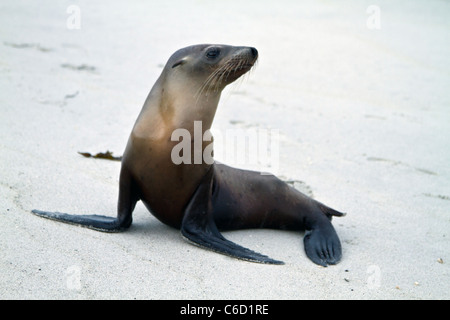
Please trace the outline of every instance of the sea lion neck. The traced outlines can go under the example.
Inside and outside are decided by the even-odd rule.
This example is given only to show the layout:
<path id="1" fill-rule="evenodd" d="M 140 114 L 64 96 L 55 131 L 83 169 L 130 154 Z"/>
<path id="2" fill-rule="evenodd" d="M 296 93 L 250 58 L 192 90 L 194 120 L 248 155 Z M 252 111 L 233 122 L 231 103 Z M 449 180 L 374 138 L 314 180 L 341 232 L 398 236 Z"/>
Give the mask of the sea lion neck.
<path id="1" fill-rule="evenodd" d="M 204 131 L 210 129 L 215 115 L 220 97 L 220 92 L 210 94 L 202 93 L 202 96 L 195 96 L 195 85 L 190 86 L 183 83 L 184 86 L 174 85 L 172 79 L 172 85 L 168 84 L 163 74 L 155 84 L 149 94 L 140 113 L 133 129 L 133 133 L 142 138 L 148 138 L 154 140 L 165 139 L 170 136 L 174 130 L 182 128 L 187 130 L 193 133 L 194 127 L 194 123 L 200 121 Z"/>

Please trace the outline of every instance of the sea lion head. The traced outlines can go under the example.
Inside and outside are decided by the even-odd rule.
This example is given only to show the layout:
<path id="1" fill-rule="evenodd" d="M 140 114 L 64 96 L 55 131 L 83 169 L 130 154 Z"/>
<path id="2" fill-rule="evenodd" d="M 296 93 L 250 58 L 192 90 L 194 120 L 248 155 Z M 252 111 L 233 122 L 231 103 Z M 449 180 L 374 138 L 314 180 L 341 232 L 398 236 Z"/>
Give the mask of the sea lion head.
<path id="1" fill-rule="evenodd" d="M 250 70 L 255 63 L 258 57 L 258 51 L 252 47 L 240 47 L 224 45 L 218 45 L 205 44 L 191 46 L 178 50 L 171 56 L 166 65 L 165 70 L 168 75 L 171 79 L 182 80 L 184 83 L 192 85 L 193 92 L 197 97 L 203 95 L 207 96 L 214 93 L 220 93 L 226 85 L 231 83 Z"/>

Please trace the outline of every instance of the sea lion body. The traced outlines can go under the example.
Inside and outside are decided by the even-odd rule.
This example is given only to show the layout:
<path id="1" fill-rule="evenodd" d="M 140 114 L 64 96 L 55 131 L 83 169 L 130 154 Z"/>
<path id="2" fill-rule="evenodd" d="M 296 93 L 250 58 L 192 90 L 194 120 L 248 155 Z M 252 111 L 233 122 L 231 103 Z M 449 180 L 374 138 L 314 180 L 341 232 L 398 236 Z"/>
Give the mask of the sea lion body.
<path id="1" fill-rule="evenodd" d="M 237 169 L 211 161 L 203 161 L 203 152 L 210 146 L 211 140 L 195 140 L 195 123 L 201 123 L 200 138 L 208 135 L 223 88 L 251 69 L 258 56 L 256 49 L 248 47 L 236 47 L 221 45 L 197 45 L 181 49 L 172 55 L 148 96 L 133 128 L 123 156 L 120 176 L 117 218 L 95 215 L 84 216 L 32 210 L 37 215 L 102 231 L 113 232 L 126 229 L 132 224 L 132 212 L 137 201 L 141 200 L 153 215 L 165 224 L 180 229 L 183 236 L 199 246 L 241 259 L 257 262 L 277 264 L 282 263 L 228 241 L 221 235 L 219 230 L 234 230 L 246 228 L 270 228 L 309 231 L 304 239 L 306 253 L 313 262 L 324 266 L 337 263 L 341 257 L 341 244 L 330 221 L 332 216 L 344 215 L 306 196 L 272 175 L 263 175 L 258 172 Z M 173 135 L 176 130 L 184 130 L 194 137 L 190 142 L 193 151 L 187 164 L 174 161 L 174 149 L 180 143 Z"/>

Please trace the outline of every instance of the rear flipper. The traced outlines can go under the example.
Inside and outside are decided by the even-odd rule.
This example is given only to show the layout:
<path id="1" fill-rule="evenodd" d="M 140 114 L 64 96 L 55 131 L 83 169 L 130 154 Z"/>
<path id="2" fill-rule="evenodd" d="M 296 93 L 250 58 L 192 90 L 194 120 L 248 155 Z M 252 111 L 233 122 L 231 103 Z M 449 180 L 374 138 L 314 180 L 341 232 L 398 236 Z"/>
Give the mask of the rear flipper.
<path id="1" fill-rule="evenodd" d="M 338 263 L 342 256 L 341 244 L 336 232 L 330 222 L 328 221 L 318 227 L 308 231 L 307 232 L 304 238 L 304 246 L 307 256 L 315 263 L 322 266 L 333 265 Z"/>
<path id="2" fill-rule="evenodd" d="M 106 216 L 96 215 L 73 215 L 64 213 L 56 212 L 48 212 L 37 210 L 32 210 L 31 212 L 39 216 L 50 219 L 66 223 L 80 226 L 92 229 L 99 231 L 108 232 L 117 232 L 122 231 L 127 228 L 131 225 L 131 216 L 129 221 L 125 221 L 121 222 L 116 218 Z"/>
<path id="3" fill-rule="evenodd" d="M 319 210 L 315 211 L 316 213 L 314 223 L 309 223 L 306 227 L 307 231 L 304 238 L 304 246 L 307 256 L 315 263 L 322 266 L 332 265 L 336 264 L 341 260 L 342 252 L 341 243 L 335 230 L 331 223 L 332 217 L 341 217 L 346 215 L 346 214 L 333 209 L 319 202 L 316 202 Z"/>
<path id="4" fill-rule="evenodd" d="M 213 251 L 239 259 L 254 262 L 270 264 L 285 264 L 281 261 L 278 261 L 238 245 L 224 238 L 218 230 L 214 221 L 211 202 L 213 174 L 214 167 L 211 168 L 204 179 L 200 184 L 186 208 L 181 228 L 182 235 L 190 241 L 199 246 Z"/>

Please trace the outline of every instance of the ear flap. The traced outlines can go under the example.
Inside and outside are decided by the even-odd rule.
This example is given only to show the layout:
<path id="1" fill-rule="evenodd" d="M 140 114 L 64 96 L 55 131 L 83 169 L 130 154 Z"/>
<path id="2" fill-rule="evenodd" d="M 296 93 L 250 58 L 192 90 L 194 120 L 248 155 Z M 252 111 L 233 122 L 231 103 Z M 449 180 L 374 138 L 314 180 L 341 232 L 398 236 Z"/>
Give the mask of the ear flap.
<path id="1" fill-rule="evenodd" d="M 185 63 L 186 61 L 186 59 L 183 59 L 179 60 L 172 65 L 172 68 L 174 68 Z"/>

